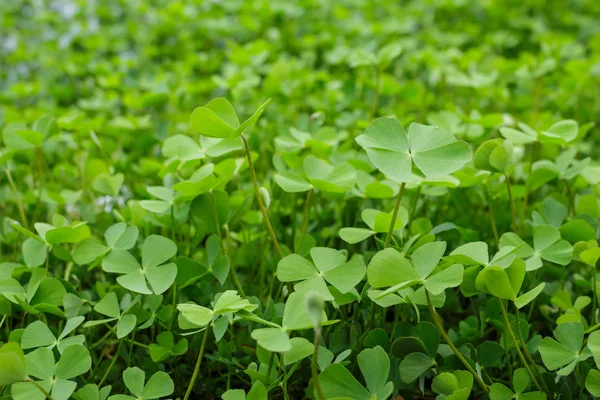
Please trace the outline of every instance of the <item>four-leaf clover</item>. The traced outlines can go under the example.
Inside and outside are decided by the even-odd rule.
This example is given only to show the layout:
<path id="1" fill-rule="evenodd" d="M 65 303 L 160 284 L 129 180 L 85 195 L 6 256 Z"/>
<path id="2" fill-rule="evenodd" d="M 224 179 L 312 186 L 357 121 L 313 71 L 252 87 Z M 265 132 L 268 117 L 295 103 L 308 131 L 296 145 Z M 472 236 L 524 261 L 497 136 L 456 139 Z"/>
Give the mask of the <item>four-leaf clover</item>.
<path id="1" fill-rule="evenodd" d="M 418 170 L 427 178 L 440 177 L 456 171 L 464 166 L 471 158 L 471 150 L 466 142 L 457 140 L 453 135 L 438 127 L 412 123 L 407 133 L 397 118 L 383 117 L 376 120 L 368 126 L 364 133 L 356 138 L 357 143 L 365 149 L 370 159 L 377 168 L 392 180 L 399 182 L 409 182 L 415 179 L 413 175 Z"/>
<path id="2" fill-rule="evenodd" d="M 309 251 L 314 264 L 297 254 L 291 254 L 283 258 L 279 263 L 277 269 L 277 277 L 282 282 L 301 282 L 295 285 L 295 291 L 307 293 L 314 290 L 322 295 L 325 300 L 334 300 L 327 286 L 327 282 L 344 294 L 353 289 L 364 277 L 366 269 L 363 259 L 359 257 L 355 257 L 348 261 L 345 253 L 334 249 L 323 247 L 314 247 Z"/>
<path id="3" fill-rule="evenodd" d="M 177 274 L 177 267 L 175 263 L 162 264 L 166 261 L 172 258 L 177 252 L 177 245 L 172 241 L 162 236 L 156 235 L 150 235 L 145 240 L 142 249 L 142 261 L 141 265 L 128 251 L 121 249 L 114 249 L 105 257 L 102 263 L 102 267 L 105 272 L 123 274 L 117 277 L 117 282 L 123 287 L 136 293 L 147 294 L 163 294 L 173 283 Z"/>

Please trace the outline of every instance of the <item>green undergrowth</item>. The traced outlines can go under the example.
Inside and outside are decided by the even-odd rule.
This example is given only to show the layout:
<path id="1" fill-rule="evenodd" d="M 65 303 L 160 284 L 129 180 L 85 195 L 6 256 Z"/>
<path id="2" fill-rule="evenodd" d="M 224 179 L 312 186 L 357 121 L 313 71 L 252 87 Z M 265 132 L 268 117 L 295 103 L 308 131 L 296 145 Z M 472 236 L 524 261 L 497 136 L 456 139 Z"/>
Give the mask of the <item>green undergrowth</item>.
<path id="1" fill-rule="evenodd" d="M 0 399 L 27 400 L 222 399 L 226 400 L 305 399 L 568 400 L 600 397 L 600 321 L 596 267 L 599 259 L 600 173 L 597 120 L 600 113 L 600 5 L 599 1 L 374 1 L 258 0 L 244 1 L 14 0 L 0 3 Z"/>

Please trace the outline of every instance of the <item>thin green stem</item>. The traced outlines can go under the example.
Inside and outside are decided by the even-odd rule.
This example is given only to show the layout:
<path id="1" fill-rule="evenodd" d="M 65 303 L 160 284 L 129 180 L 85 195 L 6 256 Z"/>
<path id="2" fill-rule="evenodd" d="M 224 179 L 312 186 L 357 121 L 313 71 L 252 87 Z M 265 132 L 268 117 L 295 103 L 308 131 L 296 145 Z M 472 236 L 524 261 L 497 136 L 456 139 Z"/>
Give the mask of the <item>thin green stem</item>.
<path id="1" fill-rule="evenodd" d="M 545 392 L 548 393 L 548 388 L 532 356 L 527 347 L 527 345 L 522 335 L 520 326 L 520 322 L 519 309 L 515 306 L 515 312 L 517 333 L 518 339 L 519 337 L 520 344 L 523 349 L 523 351 L 529 362 L 535 370 L 536 374 L 540 380 L 542 385 Z"/>
<path id="2" fill-rule="evenodd" d="M 600 327 L 600 323 L 598 323 L 590 327 L 586 330 L 584 332 L 586 335 L 591 333 L 599 329 Z"/>
<path id="3" fill-rule="evenodd" d="M 176 310 L 177 301 L 178 299 L 178 291 L 177 282 L 173 282 L 172 289 L 172 310 Z M 169 322 L 169 329 L 171 329 L 176 318 L 176 314 L 177 313 L 173 312 L 171 318 Z"/>
<path id="4" fill-rule="evenodd" d="M 212 194 L 212 190 L 208 191 L 210 197 L 213 210 L 213 214 L 215 219 L 216 231 L 217 235 L 219 239 L 219 243 L 222 254 L 222 255 L 226 255 L 223 236 L 222 237 L 221 225 L 215 198 L 213 192 Z"/>
<path id="5" fill-rule="evenodd" d="M 250 150 L 247 140 L 243 134 L 240 136 L 243 142 L 251 174 L 256 198 L 258 203 L 270 236 L 276 250 L 281 260 L 283 257 L 282 251 L 274 231 L 270 220 L 268 214 L 268 212 L 263 202 L 260 194 L 260 190 L 258 185 L 256 173 L 254 167 Z"/>
<path id="6" fill-rule="evenodd" d="M 65 270 L 64 274 L 63 279 L 68 282 L 69 278 L 70 275 L 72 270 L 73 264 L 73 262 L 69 262 L 66 267 Z"/>
<path id="7" fill-rule="evenodd" d="M 48 400 L 53 400 L 53 398 L 47 390 L 43 387 L 36 381 L 32 379 L 29 379 L 28 381 L 34 384 L 45 396 Z"/>
<path id="8" fill-rule="evenodd" d="M 490 222 L 496 246 L 498 246 L 499 240 L 498 230 L 497 229 L 495 216 L 491 201 L 489 194 L 489 191 L 487 186 L 487 182 L 483 182 L 483 188 L 485 197 L 487 204 L 488 211 L 490 219 Z"/>
<path id="9" fill-rule="evenodd" d="M 404 182 L 403 182 L 400 187 L 395 206 L 392 214 L 392 218 L 390 224 L 386 238 L 384 246 L 384 249 L 388 247 L 393 234 L 395 223 L 399 209 L 406 183 Z"/>
<path id="10" fill-rule="evenodd" d="M 456 347 L 450 338 L 447 334 L 444 328 L 441 320 L 431 301 L 429 293 L 426 289 L 425 291 L 426 297 L 430 313 L 432 314 L 433 321 L 442 337 L 444 340 L 452 350 L 456 356 L 467 369 L 473 376 L 482 390 L 489 394 L 489 389 L 481 377 L 477 373 L 460 352 Z"/>
<path id="11" fill-rule="evenodd" d="M 521 350 L 518 342 L 513 331 L 504 306 L 503 301 L 499 298 L 497 298 L 504 319 L 506 330 L 509 334 L 521 362 L 527 371 L 531 379 L 539 390 L 542 391 L 541 387 L 530 368 Z"/>
<path id="12" fill-rule="evenodd" d="M 286 369 L 285 364 L 282 363 L 282 373 L 284 377 L 284 379 L 282 383 L 281 384 L 284 397 L 284 400 L 289 400 L 288 387 L 287 383 L 287 379 L 285 379 L 286 373 Z"/>
<path id="13" fill-rule="evenodd" d="M 303 216 L 303 220 L 300 233 L 300 237 L 297 249 L 298 250 L 300 249 L 303 243 L 308 225 L 309 219 L 310 217 L 311 205 L 314 189 L 310 189 L 307 194 L 306 200 L 305 200 Z"/>
<path id="14" fill-rule="evenodd" d="M 596 323 L 596 319 L 597 297 L 597 279 L 596 275 L 597 275 L 596 267 L 594 266 L 592 267 L 593 271 L 592 278 L 593 287 L 592 308 L 592 314 L 591 323 L 594 324 Z"/>
<path id="15" fill-rule="evenodd" d="M 578 384 L 579 390 L 579 394 L 578 399 L 584 399 L 583 391 L 585 386 L 585 371 L 583 367 L 582 363 L 578 363 L 576 372 L 578 376 L 579 375 L 580 379 L 580 383 Z"/>
<path id="16" fill-rule="evenodd" d="M 318 352 L 320 336 L 321 331 L 320 327 L 317 329 L 315 329 L 315 334 L 313 355 L 311 363 L 311 369 L 314 386 L 318 400 L 327 400 L 323 392 L 320 382 L 317 367 Z"/>
<path id="17" fill-rule="evenodd" d="M 506 364 L 508 367 L 509 377 L 513 376 L 512 364 L 510 355 L 508 351 L 508 342 L 507 335 L 502 335 L 503 339 L 503 345 L 506 360 Z"/>
<path id="18" fill-rule="evenodd" d="M 516 214 L 514 200 L 509 176 L 506 173 L 504 174 L 505 178 L 509 199 L 511 213 L 512 225 L 513 232 L 517 233 Z"/>
<path id="19" fill-rule="evenodd" d="M 528 207 L 529 197 L 529 189 L 527 184 L 526 184 L 520 215 L 521 218 L 520 223 L 520 229 L 523 230 L 523 226 L 525 218 L 524 219 L 524 214 Z M 538 142 L 534 142 L 531 149 L 529 162 L 527 171 L 528 177 L 531 175 L 532 171 L 533 164 L 535 160 L 538 147 Z"/>
<path id="20" fill-rule="evenodd" d="M 46 245 L 46 257 L 45 262 L 46 276 L 50 275 L 49 274 L 49 264 L 50 250 L 50 246 L 48 245 Z"/>
<path id="21" fill-rule="evenodd" d="M 373 301 L 371 301 L 370 313 L 369 332 L 373 329 L 375 320 L 375 310 L 376 312 L 375 302 Z"/>
<path id="22" fill-rule="evenodd" d="M 98 387 L 102 387 L 103 384 L 107 378 L 119 357 L 121 347 L 124 341 L 120 341 L 116 351 L 110 364 L 104 375 L 100 381 L 98 385 Z"/>
<path id="23" fill-rule="evenodd" d="M 15 196 L 16 201 L 21 221 L 23 225 L 27 230 L 28 227 L 28 222 L 22 200 L 21 195 L 17 189 L 12 176 L 10 169 L 6 168 L 5 171 L 9 184 Z"/>
<path id="24" fill-rule="evenodd" d="M 175 223 L 174 210 L 174 206 L 171 206 L 170 208 L 171 226 L 171 236 L 173 241 L 176 241 L 175 234 Z"/>
<path id="25" fill-rule="evenodd" d="M 482 367 L 481 369 L 484 376 L 489 382 L 491 384 L 495 383 L 494 382 L 492 378 L 490 377 L 485 368 Z"/>
<path id="26" fill-rule="evenodd" d="M 376 114 L 380 96 L 380 76 L 381 74 L 379 68 L 376 66 L 374 67 L 375 71 L 375 87 L 373 100 L 370 114 L 372 120 L 374 118 Z"/>
<path id="27" fill-rule="evenodd" d="M 575 204 L 574 206 L 575 200 L 575 196 L 572 189 L 571 185 L 569 181 L 565 179 L 565 186 L 567 190 L 568 196 L 568 215 L 572 215 L 575 209 Z"/>
<path id="28" fill-rule="evenodd" d="M 102 338 L 95 342 L 90 346 L 93 348 L 95 348 L 99 346 L 105 342 L 111 334 L 113 334 L 114 331 L 111 329 L 110 328 Z"/>
<path id="29" fill-rule="evenodd" d="M 198 376 L 202 361 L 208 339 L 210 328 L 210 324 L 206 328 L 205 333 L 203 338 L 193 374 L 184 397 L 184 400 L 188 400 L 191 394 L 193 388 Z"/>
<path id="30" fill-rule="evenodd" d="M 412 206 L 411 205 L 411 210 L 409 218 L 409 222 L 414 220 L 416 213 L 417 205 L 421 191 L 422 187 L 420 184 L 417 188 Z"/>
<path id="31" fill-rule="evenodd" d="M 268 384 L 270 381 L 271 374 L 274 362 L 275 357 L 275 353 L 273 351 L 270 356 L 267 370 L 267 374 L 266 383 Z"/>
<path id="32" fill-rule="evenodd" d="M 227 255 L 226 248 L 225 249 L 224 239 L 222 235 L 221 226 L 217 208 L 216 201 L 212 192 L 213 191 L 209 191 L 210 196 L 215 220 L 217 234 L 219 241 L 220 248 L 222 255 Z M 238 278 L 237 272 L 233 262 L 232 262 L 230 266 L 231 272 L 231 276 L 235 286 L 238 290 L 239 294 L 245 297 L 245 293 Z"/>
<path id="33" fill-rule="evenodd" d="M 39 184 L 37 198 L 37 205 L 41 205 L 42 190 L 44 186 L 44 177 L 43 164 L 44 166 L 43 158 L 43 154 L 40 148 L 36 147 L 35 151 L 36 153 L 37 163 L 39 174 Z"/>

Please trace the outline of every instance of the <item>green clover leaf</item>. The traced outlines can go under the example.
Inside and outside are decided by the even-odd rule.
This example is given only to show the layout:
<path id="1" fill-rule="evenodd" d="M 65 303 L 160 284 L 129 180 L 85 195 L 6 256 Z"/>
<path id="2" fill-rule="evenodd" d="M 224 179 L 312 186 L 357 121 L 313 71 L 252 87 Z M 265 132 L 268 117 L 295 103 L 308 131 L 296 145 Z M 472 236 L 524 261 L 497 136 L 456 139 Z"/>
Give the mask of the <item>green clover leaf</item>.
<path id="1" fill-rule="evenodd" d="M 388 248 L 379 252 L 372 258 L 367 270 L 368 283 L 375 289 L 389 287 L 378 295 L 379 299 L 405 288 L 419 284 L 424 286 L 427 291 L 434 295 L 439 295 L 449 288 L 459 286 L 463 279 L 464 266 L 460 264 L 455 264 L 442 268 L 437 268 L 446 248 L 446 242 L 429 242 L 416 249 L 411 256 L 412 263 L 405 259 L 403 255 L 393 248 Z"/>
<path id="2" fill-rule="evenodd" d="M 147 294 L 162 294 L 172 285 L 175 280 L 177 273 L 177 265 L 173 263 L 162 264 L 166 261 L 173 257 L 177 251 L 177 247 L 175 243 L 169 239 L 158 235 L 150 235 L 144 242 L 142 250 L 142 265 L 126 250 L 118 249 L 113 250 L 102 260 L 102 269 L 106 272 L 121 274 L 116 281 L 123 287 L 136 293 Z"/>
<path id="3" fill-rule="evenodd" d="M 570 263 L 573 248 L 569 242 L 561 239 L 560 231 L 556 228 L 550 225 L 538 225 L 533 228 L 533 248 L 524 241 L 516 234 L 512 232 L 508 232 L 502 235 L 500 239 L 500 247 L 509 246 L 514 246 L 520 248 L 516 255 L 519 257 L 526 258 L 527 271 L 532 271 L 541 268 L 543 264 L 542 260 L 549 261 L 563 266 Z"/>
<path id="4" fill-rule="evenodd" d="M 146 400 L 157 399 L 171 395 L 174 391 L 174 383 L 168 374 L 161 371 L 154 373 L 146 383 L 145 380 L 145 372 L 137 367 L 129 367 L 123 373 L 123 379 L 127 388 L 134 396 L 124 395 L 112 395 L 108 400 L 139 400 L 143 399 Z"/>
<path id="5" fill-rule="evenodd" d="M 500 133 L 506 138 L 517 144 L 527 144 L 536 142 L 545 143 L 560 144 L 565 145 L 573 141 L 578 137 L 579 129 L 578 123 L 573 120 L 562 120 L 541 131 L 536 130 L 523 123 L 518 123 L 519 130 L 509 127 L 504 127 L 500 128 Z"/>
<path id="6" fill-rule="evenodd" d="M 393 383 L 387 381 L 390 368 L 390 363 L 387 353 L 379 346 L 374 347 L 376 348 L 363 350 L 358 356 L 358 361 L 359 367 L 367 385 L 366 389 L 345 367 L 338 363 L 331 364 L 322 371 L 319 377 L 325 397 L 329 399 L 342 398 L 356 400 L 369 400 L 375 398 L 387 399 L 393 391 Z"/>
<path id="7" fill-rule="evenodd" d="M 61 355 L 67 347 L 74 344 L 83 344 L 85 340 L 84 335 L 78 335 L 66 337 L 80 325 L 82 324 L 85 318 L 82 316 L 67 319 L 63 330 L 57 339 L 46 324 L 41 321 L 36 321 L 26 327 L 21 337 L 21 348 L 26 349 L 35 348 L 44 346 L 50 349 L 57 347 Z"/>
<path id="8" fill-rule="evenodd" d="M 431 387 L 432 391 L 439 395 L 436 399 L 443 400 L 467 400 L 471 392 L 473 384 L 473 377 L 469 372 L 461 370 L 457 370 L 453 372 L 445 372 L 441 373 L 434 378 Z"/>
<path id="9" fill-rule="evenodd" d="M 323 192 L 334 193 L 344 193 L 349 191 L 354 187 L 356 180 L 356 170 L 348 163 L 341 163 L 333 166 L 326 161 L 319 159 L 312 155 L 308 155 L 303 160 L 304 175 L 291 171 L 280 172 L 274 176 L 275 181 L 284 191 L 293 193 L 298 192 L 304 192 L 313 189 L 317 189 Z"/>
<path id="10" fill-rule="evenodd" d="M 56 365 L 54 355 L 50 349 L 42 347 L 37 349 L 25 356 L 28 375 L 40 379 L 36 384 L 29 382 L 19 382 L 12 385 L 11 390 L 13 398 L 17 400 L 30 400 L 37 399 L 42 400 L 46 397 L 39 389 L 36 385 L 43 387 L 45 391 L 49 392 L 54 400 L 68 400 L 76 389 L 77 383 L 71 379 L 83 374 L 91 368 L 91 357 L 87 349 L 81 345 L 75 344 L 66 348 Z"/>
<path id="11" fill-rule="evenodd" d="M 397 119 L 388 117 L 382 117 L 371 123 L 364 133 L 356 138 L 357 143 L 366 150 L 368 156 L 375 166 L 389 178 L 397 182 L 409 182 L 414 180 L 413 173 L 420 171 L 426 178 L 434 178 L 449 174 L 462 168 L 471 158 L 471 151 L 467 143 L 458 140 L 451 134 L 440 128 L 433 126 L 428 126 L 415 123 L 411 124 L 407 133 Z"/>
<path id="12" fill-rule="evenodd" d="M 527 372 L 524 368 L 519 368 L 514 371 L 512 380 L 514 392 L 506 386 L 500 383 L 495 383 L 490 386 L 490 400 L 510 400 L 514 399 L 537 400 L 542 400 L 546 399 L 546 394 L 540 391 L 524 392 L 530 385 L 531 379 Z"/>
<path id="13" fill-rule="evenodd" d="M 329 301 L 334 300 L 327 286 L 327 282 L 344 294 L 353 289 L 364 277 L 366 269 L 364 262 L 361 257 L 356 257 L 347 262 L 345 254 L 337 250 L 323 247 L 315 247 L 310 250 L 313 263 L 297 254 L 291 254 L 285 257 L 277 265 L 277 277 L 282 282 L 300 282 L 295 285 L 296 291 L 307 293 L 311 291 L 316 291 Z"/>
<path id="14" fill-rule="evenodd" d="M 369 229 L 350 227 L 340 229 L 339 235 L 346 243 L 354 244 L 362 241 L 378 233 L 387 233 L 392 220 L 392 212 L 388 213 L 379 210 L 371 209 L 366 209 L 361 212 L 362 221 L 367 225 Z M 408 212 L 405 208 L 400 206 L 396 218 L 394 225 L 394 231 L 405 227 L 409 217 Z"/>
<path id="15" fill-rule="evenodd" d="M 116 326 L 116 335 L 119 339 L 128 335 L 135 327 L 137 323 L 137 319 L 135 315 L 127 313 L 129 309 L 135 305 L 139 299 L 139 297 L 130 303 L 129 306 L 122 311 L 118 301 L 116 293 L 110 292 L 101 299 L 94 307 L 94 311 L 107 317 L 107 319 L 87 321 L 82 327 L 86 328 L 117 321 Z"/>
<path id="16" fill-rule="evenodd" d="M 270 102 L 270 99 L 263 103 L 254 113 L 251 117 L 241 124 L 233 107 L 226 98 L 215 98 L 209 102 L 204 106 L 198 107 L 193 111 L 190 117 L 190 125 L 194 131 L 208 137 L 218 138 L 239 137 L 245 130 L 254 126 L 263 112 Z"/>
<path id="17" fill-rule="evenodd" d="M 538 349 L 541 355 L 544 364 L 550 371 L 559 370 L 555 372 L 562 376 L 567 376 L 574 370 L 578 362 L 584 361 L 592 356 L 592 352 L 587 346 L 582 349 L 584 329 L 582 325 L 577 322 L 568 322 L 557 326 L 553 333 L 555 339 L 548 337 L 543 338 L 539 345 Z"/>

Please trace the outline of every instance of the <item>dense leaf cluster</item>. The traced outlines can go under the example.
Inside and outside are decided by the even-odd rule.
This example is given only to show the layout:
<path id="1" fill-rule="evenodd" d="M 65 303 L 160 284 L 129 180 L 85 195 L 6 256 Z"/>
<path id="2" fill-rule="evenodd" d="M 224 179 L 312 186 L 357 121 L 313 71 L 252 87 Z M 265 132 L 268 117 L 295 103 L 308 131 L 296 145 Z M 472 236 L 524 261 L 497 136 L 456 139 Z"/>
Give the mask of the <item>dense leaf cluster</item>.
<path id="1" fill-rule="evenodd" d="M 257 0 L 247 1 L 12 0 L 0 3 L 0 398 L 23 400 L 221 399 L 227 400 L 306 399 L 568 400 L 600 397 L 600 318 L 596 268 L 600 255 L 600 170 L 596 123 L 600 112 L 600 2 L 474 1 Z"/>

